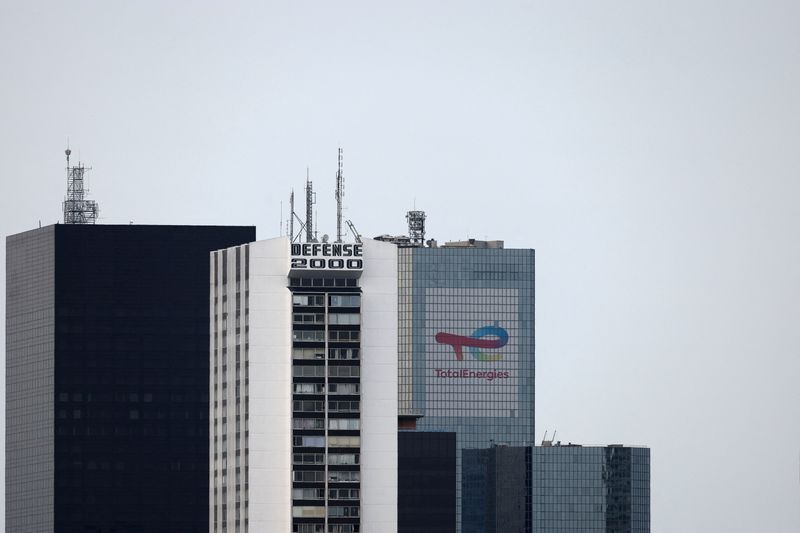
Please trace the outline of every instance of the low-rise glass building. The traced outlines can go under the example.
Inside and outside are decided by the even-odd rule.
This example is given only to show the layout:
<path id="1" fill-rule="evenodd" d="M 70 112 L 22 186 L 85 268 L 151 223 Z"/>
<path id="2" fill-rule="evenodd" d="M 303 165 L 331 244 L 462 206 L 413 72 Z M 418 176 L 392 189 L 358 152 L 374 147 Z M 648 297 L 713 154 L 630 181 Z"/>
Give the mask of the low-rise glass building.
<path id="1" fill-rule="evenodd" d="M 533 453 L 533 530 L 540 533 L 596 532 L 613 533 L 648 533 L 650 529 L 650 449 L 640 447 L 628 447 L 620 445 L 596 446 L 563 445 L 545 441 L 545 445 L 535 447 Z"/>

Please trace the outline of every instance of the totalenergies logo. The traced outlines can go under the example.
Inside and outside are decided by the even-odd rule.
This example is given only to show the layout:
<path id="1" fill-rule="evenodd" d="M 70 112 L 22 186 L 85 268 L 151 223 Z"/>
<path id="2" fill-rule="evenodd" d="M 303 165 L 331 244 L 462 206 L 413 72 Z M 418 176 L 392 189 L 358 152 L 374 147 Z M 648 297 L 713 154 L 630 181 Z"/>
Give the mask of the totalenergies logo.
<path id="1" fill-rule="evenodd" d="M 463 348 L 468 347 L 473 358 L 479 361 L 495 361 L 502 360 L 502 354 L 498 353 L 493 353 L 481 352 L 480 349 L 495 349 L 503 347 L 508 343 L 509 337 L 508 332 L 503 328 L 496 326 L 484 326 L 474 331 L 471 336 L 463 336 L 445 332 L 440 332 L 435 335 L 435 339 L 437 343 L 450 345 L 453 347 L 457 360 L 463 360 Z"/>

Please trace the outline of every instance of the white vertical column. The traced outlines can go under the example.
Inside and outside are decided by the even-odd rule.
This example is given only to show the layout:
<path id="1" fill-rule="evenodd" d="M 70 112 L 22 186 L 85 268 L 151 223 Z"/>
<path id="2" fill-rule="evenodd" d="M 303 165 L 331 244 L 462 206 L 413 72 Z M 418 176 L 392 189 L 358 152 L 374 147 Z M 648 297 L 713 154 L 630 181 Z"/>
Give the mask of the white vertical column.
<path id="1" fill-rule="evenodd" d="M 362 289 L 361 362 L 361 514 L 362 533 L 391 533 L 397 531 L 397 489 L 398 431 L 397 417 L 398 403 L 398 375 L 397 352 L 398 346 L 397 247 L 393 244 L 370 240 L 364 240 L 364 268 L 360 283 Z"/>
<path id="2" fill-rule="evenodd" d="M 291 358 L 291 295 L 287 287 L 290 245 L 286 237 L 267 240 L 250 244 L 249 313 L 249 502 L 249 531 L 287 533 L 291 532 L 291 401 L 292 395 Z"/>

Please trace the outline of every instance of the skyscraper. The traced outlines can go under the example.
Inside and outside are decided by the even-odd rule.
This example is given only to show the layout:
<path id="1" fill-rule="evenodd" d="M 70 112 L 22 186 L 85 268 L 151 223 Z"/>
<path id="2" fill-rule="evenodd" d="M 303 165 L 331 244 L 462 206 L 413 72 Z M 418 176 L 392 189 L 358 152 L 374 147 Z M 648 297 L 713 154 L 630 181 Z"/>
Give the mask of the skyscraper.
<path id="1" fill-rule="evenodd" d="M 450 432 L 400 431 L 398 441 L 398 533 L 454 533 L 456 524 L 456 435 Z"/>
<path id="2" fill-rule="evenodd" d="M 462 532 L 467 533 L 528 533 L 532 531 L 532 521 L 531 510 L 532 490 L 531 447 L 492 446 L 484 449 L 464 449 L 462 502 L 463 511 Z"/>
<path id="3" fill-rule="evenodd" d="M 465 515 L 462 495 L 471 478 L 464 477 L 468 461 L 481 459 L 477 454 L 465 454 L 464 450 L 489 448 L 495 445 L 528 446 L 534 444 L 534 251 L 529 249 L 504 249 L 502 241 L 477 241 L 473 240 L 436 247 L 402 247 L 398 249 L 399 272 L 399 398 L 401 414 L 418 416 L 417 429 L 455 432 L 457 441 L 457 516 L 459 532 Z"/>
<path id="4" fill-rule="evenodd" d="M 210 518 L 213 532 L 256 532 L 331 533 L 388 532 L 397 530 L 397 248 L 393 245 L 370 240 L 360 243 L 290 243 L 288 238 L 276 238 L 214 252 L 211 269 L 212 331 Z"/>
<path id="5" fill-rule="evenodd" d="M 545 441 L 543 446 L 534 447 L 533 474 L 533 505 L 534 531 L 547 533 L 650 533 L 650 449 L 617 445 L 597 446 L 564 445 Z"/>
<path id="6" fill-rule="evenodd" d="M 7 237 L 6 350 L 6 530 L 16 532 L 161 531 L 204 532 L 208 530 L 208 441 L 209 251 L 255 240 L 255 227 L 96 225 L 55 225 Z"/>

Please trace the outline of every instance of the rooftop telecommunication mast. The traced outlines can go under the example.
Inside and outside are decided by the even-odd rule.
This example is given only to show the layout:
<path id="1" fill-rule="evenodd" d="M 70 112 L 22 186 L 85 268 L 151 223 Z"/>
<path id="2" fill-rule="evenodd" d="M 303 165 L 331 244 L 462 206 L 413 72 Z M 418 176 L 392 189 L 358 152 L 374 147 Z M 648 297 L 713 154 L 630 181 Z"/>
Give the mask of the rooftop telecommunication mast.
<path id="1" fill-rule="evenodd" d="M 305 223 L 306 237 L 306 242 L 314 242 L 315 237 L 313 227 L 313 206 L 315 203 L 315 196 L 313 192 L 312 182 L 310 180 L 308 167 L 307 169 L 306 192 L 306 219 Z"/>
<path id="2" fill-rule="evenodd" d="M 336 193 L 335 193 L 337 204 L 337 234 L 336 243 L 341 243 L 343 235 L 342 226 L 342 207 L 344 192 L 343 160 L 343 152 L 341 146 L 338 150 L 338 169 L 336 177 Z"/>
<path id="3" fill-rule="evenodd" d="M 67 192 L 63 205 L 63 222 L 66 224 L 95 224 L 99 213 L 99 207 L 96 201 L 86 199 L 86 195 L 89 191 L 84 188 L 84 176 L 86 170 L 91 170 L 91 167 L 87 168 L 80 162 L 75 166 L 70 166 L 70 159 L 71 151 L 68 147 L 65 151 L 67 162 L 67 175 L 68 181 Z"/>

